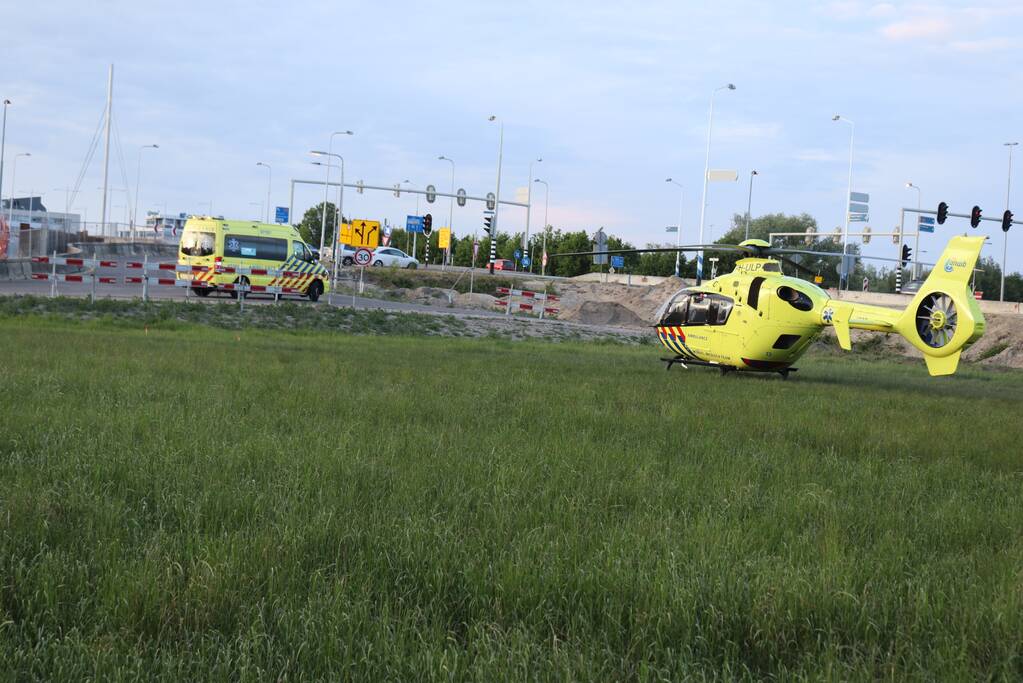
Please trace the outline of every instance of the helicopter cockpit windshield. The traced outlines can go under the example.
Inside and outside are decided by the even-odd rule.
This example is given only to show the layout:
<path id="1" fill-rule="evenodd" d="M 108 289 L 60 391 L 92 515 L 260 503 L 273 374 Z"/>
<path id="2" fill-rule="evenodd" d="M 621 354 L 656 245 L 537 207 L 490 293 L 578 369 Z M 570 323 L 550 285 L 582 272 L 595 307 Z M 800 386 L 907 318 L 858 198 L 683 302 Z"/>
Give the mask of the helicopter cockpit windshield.
<path id="1" fill-rule="evenodd" d="M 675 295 L 666 305 L 659 324 L 663 326 L 722 325 L 726 323 L 733 307 L 733 302 L 731 298 L 716 294 L 683 290 Z"/>

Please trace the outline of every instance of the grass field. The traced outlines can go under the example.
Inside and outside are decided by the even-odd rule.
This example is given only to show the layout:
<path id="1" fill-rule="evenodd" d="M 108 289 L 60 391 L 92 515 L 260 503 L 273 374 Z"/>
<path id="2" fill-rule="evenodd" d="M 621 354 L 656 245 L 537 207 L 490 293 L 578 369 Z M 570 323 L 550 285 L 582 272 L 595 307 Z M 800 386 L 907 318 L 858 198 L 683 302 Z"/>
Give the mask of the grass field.
<path id="1" fill-rule="evenodd" d="M 955 378 L 931 379 L 921 363 L 867 361 L 851 355 L 810 357 L 792 380 L 661 369 L 655 347 L 219 329 L 175 322 L 63 321 L 22 315 L 0 319 L 0 679 L 326 680 L 803 678 L 818 679 L 1019 679 L 1023 674 L 1023 429 L 1023 374 L 964 368 Z"/>

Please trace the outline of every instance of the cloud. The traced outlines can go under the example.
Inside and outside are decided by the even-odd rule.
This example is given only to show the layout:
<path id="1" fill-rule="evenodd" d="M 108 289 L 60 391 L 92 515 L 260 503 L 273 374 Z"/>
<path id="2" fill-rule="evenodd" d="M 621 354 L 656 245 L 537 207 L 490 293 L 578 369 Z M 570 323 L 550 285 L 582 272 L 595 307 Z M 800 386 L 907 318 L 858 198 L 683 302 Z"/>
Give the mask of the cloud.
<path id="1" fill-rule="evenodd" d="M 1003 37 L 995 37 L 982 40 L 976 40 L 954 41 L 949 44 L 950 48 L 955 51 L 965 53 L 985 53 L 1009 49 L 1016 45 L 1011 39 Z"/>
<path id="2" fill-rule="evenodd" d="M 893 16 L 897 13 L 896 7 L 890 3 L 878 3 L 869 8 L 865 13 L 868 17 L 875 18 L 885 18 Z"/>
<path id="3" fill-rule="evenodd" d="M 900 21 L 881 27 L 881 35 L 890 40 L 900 41 L 945 38 L 953 32 L 955 24 L 949 17 L 927 17 Z"/>

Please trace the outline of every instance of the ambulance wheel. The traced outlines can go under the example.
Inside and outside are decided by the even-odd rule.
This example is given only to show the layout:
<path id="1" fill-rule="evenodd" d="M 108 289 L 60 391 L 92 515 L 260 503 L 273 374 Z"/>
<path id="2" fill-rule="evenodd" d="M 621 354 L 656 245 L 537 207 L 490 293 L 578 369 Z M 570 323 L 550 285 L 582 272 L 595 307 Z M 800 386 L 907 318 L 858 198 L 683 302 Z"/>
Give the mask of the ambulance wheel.
<path id="1" fill-rule="evenodd" d="M 311 302 L 316 302 L 323 292 L 323 284 L 318 280 L 311 283 L 307 290 L 306 294 Z"/>
<path id="2" fill-rule="evenodd" d="M 200 297 L 206 297 L 210 294 L 210 289 L 206 287 L 193 287 L 192 292 L 196 295 Z"/>

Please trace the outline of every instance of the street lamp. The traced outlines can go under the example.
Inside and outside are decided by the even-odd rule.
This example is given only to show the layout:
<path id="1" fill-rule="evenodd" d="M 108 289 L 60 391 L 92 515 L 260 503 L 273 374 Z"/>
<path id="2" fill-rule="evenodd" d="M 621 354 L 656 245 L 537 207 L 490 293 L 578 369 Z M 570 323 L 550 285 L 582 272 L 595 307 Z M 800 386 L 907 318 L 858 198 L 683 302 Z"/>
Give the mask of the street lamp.
<path id="1" fill-rule="evenodd" d="M 528 242 L 529 238 L 530 228 L 531 200 L 531 189 L 533 182 L 533 163 L 542 163 L 543 159 L 539 156 L 535 161 L 531 161 L 529 167 L 529 182 L 527 186 L 527 205 L 526 224 L 523 243 L 523 253 L 529 254 Z M 532 264 L 530 264 L 530 272 L 532 272 Z"/>
<path id="2" fill-rule="evenodd" d="M 451 159 L 441 154 L 437 159 L 448 161 L 451 165 L 451 186 L 450 193 L 451 195 L 449 203 L 449 216 L 448 229 L 453 232 L 453 217 L 454 195 L 455 162 Z M 449 245 L 448 250 L 448 260 L 450 265 L 451 259 L 451 249 Z"/>
<path id="3" fill-rule="evenodd" d="M 266 168 L 268 172 L 267 189 L 265 211 L 265 223 L 269 224 L 269 216 L 270 200 L 272 176 L 272 166 L 259 160 L 256 165 L 261 166 Z"/>
<path id="4" fill-rule="evenodd" d="M 329 164 L 325 170 L 326 175 L 324 185 L 324 190 L 323 207 L 321 219 L 320 252 L 322 255 L 324 246 L 324 239 L 326 224 L 326 207 L 328 194 L 330 167 Z M 354 133 L 349 129 L 344 131 L 338 131 L 334 132 L 330 135 L 327 152 L 315 151 L 310 153 L 317 156 L 330 156 L 332 152 L 332 148 L 333 138 L 338 135 L 353 135 Z M 343 179 L 342 181 L 342 192 L 343 190 Z"/>
<path id="5" fill-rule="evenodd" d="M 704 175 L 703 180 L 703 196 L 701 204 L 700 227 L 699 239 L 702 246 L 704 238 L 705 215 L 707 199 L 709 168 L 714 108 L 714 98 L 717 92 L 721 90 L 735 90 L 736 86 L 731 83 L 715 88 L 711 95 L 706 151 Z M 697 286 L 702 282 L 703 268 L 703 255 L 704 253 L 701 247 L 697 257 Z"/>
<path id="6" fill-rule="evenodd" d="M 493 275 L 495 271 L 496 250 L 498 222 L 500 199 L 500 190 L 501 174 L 503 155 L 503 139 L 504 123 L 502 119 L 500 122 L 499 145 L 497 162 L 496 187 L 494 214 L 492 222 L 491 233 L 490 265 L 489 266 L 490 274 Z M 497 115 L 491 115 L 487 120 L 493 122 L 497 121 Z"/>
<path id="7" fill-rule="evenodd" d="M 1012 156 L 1013 148 L 1019 145 L 1019 142 L 1007 142 L 1002 145 L 1008 148 L 1008 166 L 1007 187 L 1006 210 L 1008 212 L 1010 203 L 1011 191 Z M 1001 271 L 1000 296 L 1000 301 L 1004 301 L 1005 285 L 1005 275 L 1007 263 L 1007 239 L 1008 231 L 1003 231 L 1003 259 Z"/>
<path id="8" fill-rule="evenodd" d="M 3 113 L 2 132 L 0 132 L 0 196 L 2 196 L 5 149 L 6 129 L 7 109 L 11 102 L 9 99 L 3 99 Z"/>
<path id="9" fill-rule="evenodd" d="M 750 237 L 751 205 L 753 185 L 753 178 L 758 175 L 759 175 L 757 170 L 753 169 L 750 173 L 749 192 L 748 203 L 746 215 L 746 223 L 745 238 L 747 241 Z"/>
<path id="10" fill-rule="evenodd" d="M 855 123 L 852 121 L 837 114 L 833 116 L 833 121 L 841 121 L 850 124 L 849 166 L 848 175 L 848 185 L 843 204 L 845 216 L 842 244 L 843 248 L 843 254 L 840 269 L 840 280 L 838 290 L 839 297 L 842 290 L 843 284 L 848 288 L 847 257 L 846 259 L 847 247 L 847 241 L 850 219 L 849 203 L 851 198 L 854 141 Z"/>
<path id="11" fill-rule="evenodd" d="M 137 210 L 139 201 L 142 155 L 142 152 L 146 149 L 158 149 L 159 145 L 155 144 L 151 144 L 140 147 L 138 157 L 136 181 L 136 188 L 131 223 L 131 238 L 134 243 L 136 234 Z"/>
<path id="12" fill-rule="evenodd" d="M 681 184 L 669 177 L 665 182 L 677 185 L 680 189 L 678 224 L 676 227 L 676 247 L 680 246 L 680 240 L 682 224 L 683 201 L 684 189 Z M 680 277 L 680 251 L 676 251 L 675 272 L 675 277 Z"/>
<path id="13" fill-rule="evenodd" d="M 24 152 L 26 153 L 18 153 L 14 155 L 12 163 L 11 184 L 11 193 L 9 199 L 9 211 L 8 222 L 9 226 L 13 226 L 13 209 L 14 203 L 16 167 L 18 157 L 30 157 L 31 153 Z M 30 211 L 31 209 L 31 197 L 30 199 Z"/>
<path id="14" fill-rule="evenodd" d="M 339 160 L 339 164 L 341 176 L 341 180 L 339 184 L 338 203 L 335 218 L 335 225 L 332 231 L 332 239 L 337 243 L 339 236 L 337 233 L 342 220 L 342 216 L 341 211 L 343 207 L 344 171 L 344 160 L 342 156 L 331 152 L 326 152 L 314 150 L 309 153 L 315 156 L 327 158 L 326 170 L 329 179 L 329 170 L 336 166 L 329 163 L 330 158 L 335 158 Z M 325 182 L 325 195 L 323 207 L 323 214 L 321 218 L 320 254 L 322 255 L 325 238 L 326 208 L 326 199 L 327 193 L 326 189 L 329 185 L 329 180 Z M 332 254 L 334 248 L 332 245 Z"/>
<path id="15" fill-rule="evenodd" d="M 541 276 L 545 276 L 545 269 L 547 258 L 546 241 L 548 230 L 549 185 L 547 181 L 535 178 L 534 183 L 542 183 L 545 187 L 545 208 L 543 234 L 541 267 Z"/>
<path id="16" fill-rule="evenodd" d="M 919 276 L 918 260 L 920 252 L 919 248 L 920 232 L 920 225 L 919 212 L 922 206 L 922 189 L 910 182 L 906 182 L 905 187 L 908 189 L 915 189 L 918 195 L 918 206 L 917 225 L 914 250 L 914 254 L 912 270 L 912 279 L 916 280 Z"/>

